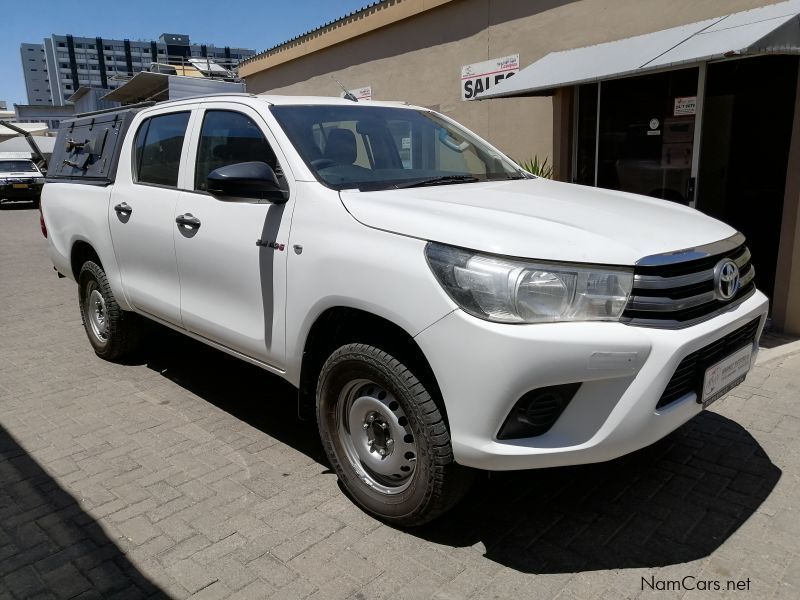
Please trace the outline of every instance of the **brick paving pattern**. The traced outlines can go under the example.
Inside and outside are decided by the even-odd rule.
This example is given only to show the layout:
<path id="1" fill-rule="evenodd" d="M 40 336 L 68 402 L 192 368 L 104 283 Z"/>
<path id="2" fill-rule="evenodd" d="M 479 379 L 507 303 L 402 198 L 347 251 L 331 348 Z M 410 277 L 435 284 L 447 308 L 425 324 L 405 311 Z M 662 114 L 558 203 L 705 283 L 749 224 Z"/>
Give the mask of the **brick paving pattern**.
<path id="1" fill-rule="evenodd" d="M 481 477 L 469 497 L 452 513 L 429 527 L 405 532 L 387 527 L 356 509 L 342 493 L 324 459 L 313 424 L 296 421 L 293 390 L 278 378 L 173 333 L 158 330 L 153 345 L 135 365 L 113 365 L 94 357 L 80 324 L 74 283 L 57 279 L 45 254 L 36 210 L 0 209 L 0 598 L 249 598 L 378 599 L 545 598 L 572 599 L 740 597 L 800 598 L 800 404 L 800 353 L 761 363 L 734 393 L 666 439 L 636 454 L 606 464 Z M 667 582 L 688 576 L 700 581 L 748 580 L 749 591 L 651 591 L 642 581 Z"/>

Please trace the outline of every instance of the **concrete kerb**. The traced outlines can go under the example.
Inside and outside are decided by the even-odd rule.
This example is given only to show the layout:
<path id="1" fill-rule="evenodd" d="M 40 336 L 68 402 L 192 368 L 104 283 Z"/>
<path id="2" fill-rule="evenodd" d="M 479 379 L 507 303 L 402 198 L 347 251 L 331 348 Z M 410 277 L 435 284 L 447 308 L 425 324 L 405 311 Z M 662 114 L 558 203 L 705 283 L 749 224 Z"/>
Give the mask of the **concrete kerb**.
<path id="1" fill-rule="evenodd" d="M 756 364 L 763 364 L 774 359 L 781 358 L 800 351 L 800 340 L 767 349 L 760 349 L 756 360 Z"/>

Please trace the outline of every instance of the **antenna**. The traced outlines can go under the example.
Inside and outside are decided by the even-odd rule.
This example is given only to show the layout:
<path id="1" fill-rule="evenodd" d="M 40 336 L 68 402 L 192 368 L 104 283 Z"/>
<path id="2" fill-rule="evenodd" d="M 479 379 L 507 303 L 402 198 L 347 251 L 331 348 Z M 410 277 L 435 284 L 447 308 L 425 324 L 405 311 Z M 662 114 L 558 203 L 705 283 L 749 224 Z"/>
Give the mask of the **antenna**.
<path id="1" fill-rule="evenodd" d="M 341 87 L 344 92 L 344 98 L 354 102 L 358 102 L 358 99 L 333 75 L 330 77 Z"/>

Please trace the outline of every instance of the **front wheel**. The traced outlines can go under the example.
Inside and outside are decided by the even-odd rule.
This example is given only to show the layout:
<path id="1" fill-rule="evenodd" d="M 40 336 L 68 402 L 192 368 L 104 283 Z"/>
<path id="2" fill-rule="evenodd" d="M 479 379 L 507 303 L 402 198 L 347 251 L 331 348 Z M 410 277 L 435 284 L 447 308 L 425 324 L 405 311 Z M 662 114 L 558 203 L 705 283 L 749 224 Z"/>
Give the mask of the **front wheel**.
<path id="1" fill-rule="evenodd" d="M 403 526 L 419 525 L 434 519 L 454 505 L 469 488 L 473 473 L 454 461 L 447 424 L 429 391 L 405 365 L 379 348 L 364 344 L 348 344 L 335 351 L 322 366 L 317 389 L 317 418 L 322 441 L 329 459 L 343 485 L 357 504 L 367 511 L 390 523 Z"/>
<path id="2" fill-rule="evenodd" d="M 96 262 L 88 261 L 81 268 L 78 279 L 79 287 L 79 304 L 82 320 L 87 336 L 97 355 L 109 361 L 120 361 L 130 356 L 137 349 L 140 336 L 140 325 L 137 314 L 122 310 L 117 303 L 112 292 L 104 270 Z"/>

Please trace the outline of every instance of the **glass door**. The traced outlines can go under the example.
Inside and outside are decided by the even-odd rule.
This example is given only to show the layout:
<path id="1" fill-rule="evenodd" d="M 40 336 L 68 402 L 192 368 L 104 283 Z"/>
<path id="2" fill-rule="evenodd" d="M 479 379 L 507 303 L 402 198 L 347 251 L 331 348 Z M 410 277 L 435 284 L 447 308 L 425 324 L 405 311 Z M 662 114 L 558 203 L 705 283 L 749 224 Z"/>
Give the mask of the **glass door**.
<path id="1" fill-rule="evenodd" d="M 576 182 L 655 197 L 688 205 L 693 201 L 695 176 L 693 165 L 699 68 L 689 68 L 650 75 L 613 80 L 581 87 L 579 91 L 578 132 L 576 154 Z M 595 136 L 585 130 L 592 125 L 596 126 Z M 590 168 L 591 158 L 595 164 Z"/>

